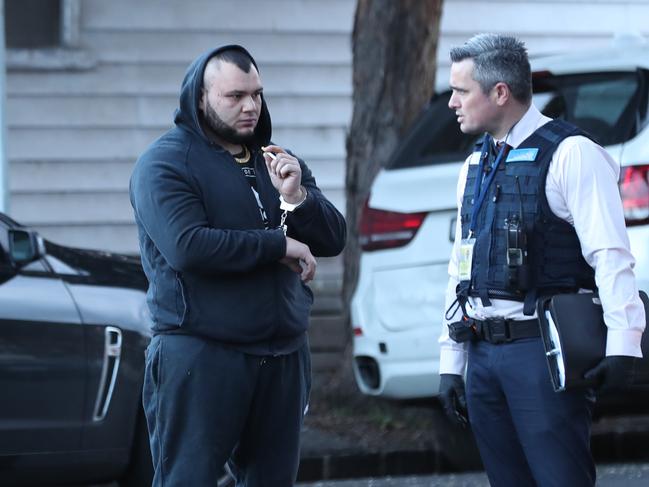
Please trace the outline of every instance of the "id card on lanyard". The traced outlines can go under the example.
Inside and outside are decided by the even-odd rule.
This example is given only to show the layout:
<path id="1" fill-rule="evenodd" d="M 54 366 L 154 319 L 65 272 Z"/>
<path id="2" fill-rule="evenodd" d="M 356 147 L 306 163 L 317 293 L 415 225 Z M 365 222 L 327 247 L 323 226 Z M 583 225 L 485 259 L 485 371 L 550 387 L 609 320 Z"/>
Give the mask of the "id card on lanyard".
<path id="1" fill-rule="evenodd" d="M 461 240 L 460 248 L 459 265 L 459 280 L 461 281 L 470 280 L 471 276 L 472 261 L 473 255 L 473 251 L 475 244 L 476 238 L 466 238 Z"/>

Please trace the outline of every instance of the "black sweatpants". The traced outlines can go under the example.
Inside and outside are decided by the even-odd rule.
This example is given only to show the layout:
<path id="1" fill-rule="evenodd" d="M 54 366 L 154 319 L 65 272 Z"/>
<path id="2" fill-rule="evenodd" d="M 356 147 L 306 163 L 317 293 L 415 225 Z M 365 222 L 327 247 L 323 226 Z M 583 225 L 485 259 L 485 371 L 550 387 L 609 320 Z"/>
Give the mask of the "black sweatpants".
<path id="1" fill-rule="evenodd" d="M 277 356 L 255 356 L 226 348 L 213 341 L 185 335 L 159 335 L 153 338 L 148 348 L 143 393 L 143 402 L 148 424 L 155 473 L 153 487 L 211 487 L 216 485 L 220 469 L 228 460 L 237 477 L 237 487 L 289 487 L 295 483 L 299 459 L 299 437 L 310 388 L 310 361 L 308 343 L 292 354 Z"/>

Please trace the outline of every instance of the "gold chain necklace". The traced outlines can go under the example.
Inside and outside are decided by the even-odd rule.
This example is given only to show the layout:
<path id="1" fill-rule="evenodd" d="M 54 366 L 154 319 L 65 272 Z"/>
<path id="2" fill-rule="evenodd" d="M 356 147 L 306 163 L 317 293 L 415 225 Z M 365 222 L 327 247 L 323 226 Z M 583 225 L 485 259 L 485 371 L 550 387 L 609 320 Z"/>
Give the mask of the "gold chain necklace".
<path id="1" fill-rule="evenodd" d="M 240 164 L 244 164 L 248 162 L 250 159 L 251 154 L 246 145 L 243 145 L 243 155 L 240 157 L 233 156 L 236 162 Z"/>

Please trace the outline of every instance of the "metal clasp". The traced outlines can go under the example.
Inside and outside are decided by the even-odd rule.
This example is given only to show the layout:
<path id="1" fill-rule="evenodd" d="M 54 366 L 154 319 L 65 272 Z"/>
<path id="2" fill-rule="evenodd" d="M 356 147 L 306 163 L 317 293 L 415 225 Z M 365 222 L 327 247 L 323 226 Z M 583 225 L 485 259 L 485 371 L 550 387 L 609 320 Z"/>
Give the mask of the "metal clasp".
<path id="1" fill-rule="evenodd" d="M 287 216 L 287 212 L 288 211 L 284 210 L 280 218 L 280 228 L 282 229 L 285 236 L 287 235 L 287 226 L 285 223 Z"/>

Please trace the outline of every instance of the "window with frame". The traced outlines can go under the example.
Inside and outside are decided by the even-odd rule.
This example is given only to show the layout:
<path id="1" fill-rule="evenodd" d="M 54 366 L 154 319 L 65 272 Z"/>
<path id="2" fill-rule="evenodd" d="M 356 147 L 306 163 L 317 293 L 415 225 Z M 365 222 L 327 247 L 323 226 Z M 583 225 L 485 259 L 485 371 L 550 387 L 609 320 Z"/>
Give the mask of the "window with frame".
<path id="1" fill-rule="evenodd" d="M 80 18 L 81 0 L 4 0 L 6 59 L 8 69 L 87 69 L 95 66 L 95 61 L 88 52 L 80 48 Z"/>
<path id="2" fill-rule="evenodd" d="M 6 45 L 7 49 L 25 49 L 54 48 L 61 46 L 61 0 L 27 0 L 13 1 L 9 0 L 4 3 L 5 33 Z"/>

